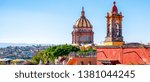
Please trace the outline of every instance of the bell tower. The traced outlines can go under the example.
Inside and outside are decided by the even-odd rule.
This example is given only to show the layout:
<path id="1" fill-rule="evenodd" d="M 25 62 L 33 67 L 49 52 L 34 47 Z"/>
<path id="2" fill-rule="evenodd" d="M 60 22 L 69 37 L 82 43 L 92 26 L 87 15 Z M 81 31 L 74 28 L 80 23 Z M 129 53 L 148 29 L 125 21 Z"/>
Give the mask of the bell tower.
<path id="1" fill-rule="evenodd" d="M 107 21 L 107 33 L 105 39 L 104 44 L 110 46 L 122 46 L 124 43 L 122 33 L 122 21 L 123 15 L 122 17 L 122 12 L 118 13 L 118 9 L 116 5 L 116 2 L 112 3 L 114 4 L 112 8 L 112 10 L 109 14 L 108 12 L 106 17 Z"/>

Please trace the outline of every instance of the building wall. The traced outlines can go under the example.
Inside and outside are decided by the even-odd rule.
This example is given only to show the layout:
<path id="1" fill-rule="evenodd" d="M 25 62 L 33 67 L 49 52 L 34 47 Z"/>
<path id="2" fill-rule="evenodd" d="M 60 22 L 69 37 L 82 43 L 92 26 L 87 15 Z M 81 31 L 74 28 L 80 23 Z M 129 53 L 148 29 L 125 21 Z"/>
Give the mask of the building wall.
<path id="1" fill-rule="evenodd" d="M 138 65 L 136 64 L 150 64 L 150 48 L 140 48 L 136 47 L 138 48 L 97 48 L 97 64 L 99 65 L 102 63 L 98 60 L 117 60 L 121 63 L 119 64 L 124 64 L 129 65 L 134 64 Z"/>
<path id="2" fill-rule="evenodd" d="M 73 30 L 72 35 L 72 44 L 76 44 L 87 43 L 88 44 L 89 43 L 93 43 L 93 33 L 94 35 L 93 31 L 87 32 L 89 31 L 85 32 L 74 32 Z M 85 39 L 86 36 L 86 41 Z"/>
<path id="3" fill-rule="evenodd" d="M 67 64 L 68 65 L 81 65 L 81 62 L 83 62 L 83 65 L 89 65 L 89 62 L 91 62 L 91 65 L 96 65 L 97 64 L 96 60 L 97 62 L 96 57 L 73 57 L 72 59 L 71 57 Z"/>

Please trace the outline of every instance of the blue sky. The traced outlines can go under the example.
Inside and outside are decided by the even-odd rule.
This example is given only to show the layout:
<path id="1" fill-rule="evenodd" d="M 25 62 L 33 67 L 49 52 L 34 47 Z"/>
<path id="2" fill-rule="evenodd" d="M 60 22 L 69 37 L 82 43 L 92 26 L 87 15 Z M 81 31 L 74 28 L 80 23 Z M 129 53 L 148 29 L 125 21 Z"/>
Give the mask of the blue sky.
<path id="1" fill-rule="evenodd" d="M 58 44 L 63 44 L 67 43 L 70 44 L 72 40 L 71 33 L 73 29 L 73 25 L 78 18 L 80 17 L 81 13 L 82 6 L 84 6 L 85 10 L 85 14 L 86 16 L 90 21 L 93 26 L 94 36 L 94 42 L 98 44 L 104 40 L 106 33 L 106 19 L 105 17 L 107 12 L 110 12 L 113 5 L 113 0 L 0 0 L 0 42 L 9 43 L 37 43 Z M 150 36 L 150 9 L 149 11 L 150 5 L 149 6 L 150 0 L 115 0 L 117 3 L 118 10 L 122 12 L 124 16 L 123 23 L 123 31 L 124 41 L 127 42 L 136 42 L 149 43 L 150 41 L 149 34 Z"/>

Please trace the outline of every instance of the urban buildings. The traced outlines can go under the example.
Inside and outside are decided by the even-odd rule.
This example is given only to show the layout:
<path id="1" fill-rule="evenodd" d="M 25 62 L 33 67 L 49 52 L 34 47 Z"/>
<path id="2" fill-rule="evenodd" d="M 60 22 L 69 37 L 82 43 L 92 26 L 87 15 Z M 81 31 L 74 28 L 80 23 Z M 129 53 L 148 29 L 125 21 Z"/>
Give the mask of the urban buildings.
<path id="1" fill-rule="evenodd" d="M 132 65 L 141 65 L 150 64 L 150 46 L 138 43 L 125 43 L 123 39 L 123 37 L 122 30 L 123 26 L 122 22 L 123 18 L 122 12 L 119 13 L 116 4 L 114 1 L 112 9 L 110 13 L 107 13 L 106 18 L 107 27 L 105 41 L 101 44 L 97 46 L 96 47 L 96 54 L 95 58 L 97 63 L 97 65 L 115 65 L 119 64 Z M 94 32 L 92 31 L 92 27 L 89 21 L 89 20 L 86 19 L 84 15 L 84 10 L 82 10 L 82 14 L 81 18 L 77 21 L 74 27 L 74 30 L 72 34 L 72 43 L 75 44 L 79 44 L 84 43 L 86 44 L 93 43 L 93 36 Z M 72 64 L 74 63 L 79 65 L 79 64 L 83 65 L 82 64 L 93 61 L 92 57 L 87 56 L 81 57 L 77 57 L 73 56 L 75 57 L 70 57 L 72 58 L 69 62 L 68 64 Z M 87 36 L 90 38 L 88 40 Z M 85 34 L 89 34 L 87 35 Z M 94 62 L 93 64 L 95 64 Z"/>
<path id="2" fill-rule="evenodd" d="M 15 64 L 19 65 L 24 63 L 25 62 L 27 61 L 25 60 L 31 60 L 32 56 L 36 54 L 38 51 L 44 50 L 49 46 L 43 46 L 39 45 L 35 46 L 34 45 L 30 46 L 9 46 L 4 48 L 0 48 L 0 66 L 2 64 L 7 65 L 11 65 L 9 64 L 13 65 L 17 65 Z"/>
<path id="3" fill-rule="evenodd" d="M 77 46 L 82 50 L 83 48 L 83 51 L 87 49 L 89 47 L 96 49 L 96 52 L 89 52 L 85 54 L 80 54 L 71 52 L 68 56 L 56 58 L 55 64 L 58 65 L 103 65 L 116 65 L 120 64 L 131 65 L 141 65 L 150 64 L 150 45 L 146 45 L 138 43 L 125 43 L 122 32 L 123 24 L 122 22 L 123 18 L 124 17 L 122 12 L 118 12 L 118 9 L 116 5 L 116 2 L 114 2 L 112 8 L 111 12 L 106 14 L 106 36 L 104 42 L 104 43 L 98 45 L 94 45 L 94 36 L 93 27 L 89 20 L 88 20 L 85 15 L 84 6 L 82 9 L 80 18 L 77 20 L 73 26 L 72 37 L 72 44 L 73 46 Z M 9 47 L 2 49 L 0 49 L 0 54 L 2 54 L 1 58 L 8 58 L 10 57 L 15 59 L 17 58 L 25 58 L 29 56 L 34 54 L 40 50 L 45 49 L 47 48 L 45 47 L 38 47 L 32 46 L 34 47 Z M 1 59 L 0 61 L 2 61 L 6 63 L 6 64 L 10 64 L 8 63 L 13 60 L 10 59 Z M 14 60 L 14 61 L 15 62 L 17 60 Z M 61 48 L 60 51 L 62 51 Z"/>

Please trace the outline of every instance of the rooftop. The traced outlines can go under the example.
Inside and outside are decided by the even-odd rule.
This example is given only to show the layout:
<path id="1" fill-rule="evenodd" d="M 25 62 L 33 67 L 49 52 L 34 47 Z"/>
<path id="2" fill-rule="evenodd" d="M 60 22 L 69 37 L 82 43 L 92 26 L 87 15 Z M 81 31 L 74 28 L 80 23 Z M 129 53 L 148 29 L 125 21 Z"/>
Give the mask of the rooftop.
<path id="1" fill-rule="evenodd" d="M 150 45 L 146 45 L 138 43 L 128 43 L 126 44 L 122 45 L 124 46 L 106 46 L 104 45 L 100 46 L 96 46 L 96 48 L 150 48 Z"/>

